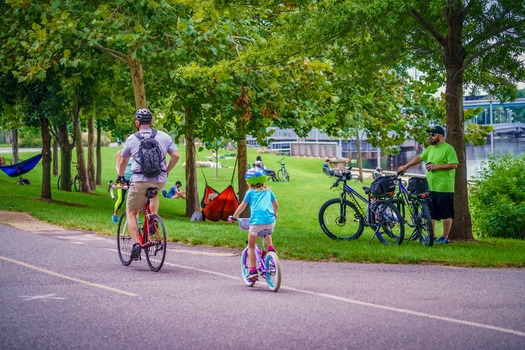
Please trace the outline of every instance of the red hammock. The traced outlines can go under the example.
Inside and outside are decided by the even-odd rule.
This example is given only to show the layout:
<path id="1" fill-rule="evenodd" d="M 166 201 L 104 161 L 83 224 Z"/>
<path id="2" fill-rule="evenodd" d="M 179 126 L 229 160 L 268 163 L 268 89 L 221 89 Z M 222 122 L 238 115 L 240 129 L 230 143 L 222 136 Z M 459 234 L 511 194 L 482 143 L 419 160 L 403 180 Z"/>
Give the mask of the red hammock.
<path id="1" fill-rule="evenodd" d="M 215 222 L 220 220 L 227 221 L 229 216 L 235 212 L 239 205 L 239 203 L 233 187 L 233 181 L 237 164 L 237 158 L 236 160 L 230 184 L 226 189 L 219 193 L 207 184 L 206 177 L 201 167 L 203 176 L 206 182 L 205 192 L 201 202 L 202 212 L 204 221 L 207 219 Z"/>
<path id="2" fill-rule="evenodd" d="M 229 216 L 233 214 L 239 205 L 238 200 L 232 185 L 229 185 L 225 190 L 220 193 L 217 197 L 207 203 L 203 209 L 202 212 L 204 216 L 207 220 L 214 221 L 221 221 L 219 220 L 227 221 Z M 206 192 L 210 189 L 216 193 L 212 188 L 206 185 Z M 207 193 L 205 192 L 205 198 Z"/>

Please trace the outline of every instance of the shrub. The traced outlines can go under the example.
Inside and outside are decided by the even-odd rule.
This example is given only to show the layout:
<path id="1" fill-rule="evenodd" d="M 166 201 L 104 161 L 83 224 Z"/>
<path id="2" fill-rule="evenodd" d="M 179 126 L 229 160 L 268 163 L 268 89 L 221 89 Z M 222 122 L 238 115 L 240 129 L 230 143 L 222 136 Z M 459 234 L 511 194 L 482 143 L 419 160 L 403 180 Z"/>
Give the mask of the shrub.
<path id="1" fill-rule="evenodd" d="M 508 153 L 500 156 L 490 155 L 487 161 L 483 162 L 481 168 L 473 180 L 473 185 L 470 192 L 470 204 L 473 226 L 473 231 L 477 236 L 486 237 L 512 238 L 525 239 L 525 153 L 519 156 Z"/>

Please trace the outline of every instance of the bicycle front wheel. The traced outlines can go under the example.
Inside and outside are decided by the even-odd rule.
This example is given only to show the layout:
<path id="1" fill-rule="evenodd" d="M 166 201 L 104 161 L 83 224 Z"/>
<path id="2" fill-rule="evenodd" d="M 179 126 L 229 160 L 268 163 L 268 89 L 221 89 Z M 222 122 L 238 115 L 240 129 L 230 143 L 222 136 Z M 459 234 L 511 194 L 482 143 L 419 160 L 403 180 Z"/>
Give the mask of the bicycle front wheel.
<path id="1" fill-rule="evenodd" d="M 318 216 L 319 223 L 324 233 L 329 237 L 335 240 L 353 240 L 359 238 L 364 229 L 364 219 L 354 204 L 347 200 L 342 200 L 339 198 L 334 198 L 324 203 L 321 207 Z"/>
<path id="2" fill-rule="evenodd" d="M 249 260 L 249 256 L 248 249 L 247 246 L 243 251 L 241 255 L 241 270 L 243 278 L 244 283 L 248 286 L 251 287 L 255 284 L 255 281 L 250 281 L 246 278 L 249 274 L 251 268 Z"/>
<path id="3" fill-rule="evenodd" d="M 126 212 L 124 211 L 121 215 L 119 220 L 117 232 L 117 245 L 119 257 L 121 262 L 124 266 L 129 266 L 132 260 L 131 255 L 131 251 L 133 244 L 127 228 L 127 221 Z"/>
<path id="4" fill-rule="evenodd" d="M 434 240 L 434 232 L 429 208 L 427 203 L 417 201 L 414 206 L 414 214 L 416 226 L 416 232 L 419 239 L 422 245 L 427 246 L 433 246 Z"/>
<path id="5" fill-rule="evenodd" d="M 404 238 L 404 220 L 396 206 L 388 200 L 379 200 L 374 205 L 374 215 L 376 226 L 375 228 L 376 234 L 381 242 L 388 245 L 401 244 Z"/>
<path id="6" fill-rule="evenodd" d="M 265 259 L 265 263 L 267 271 L 266 274 L 266 280 L 269 287 L 271 291 L 276 292 L 279 290 L 281 283 L 281 271 L 280 262 L 278 257 L 276 253 L 272 251 L 267 253 Z"/>
<path id="7" fill-rule="evenodd" d="M 280 182 L 284 181 L 283 172 L 281 168 L 279 171 L 278 169 L 276 176 L 279 182 L 280 180 Z"/>
<path id="8" fill-rule="evenodd" d="M 149 217 L 150 229 L 150 245 L 145 248 L 145 252 L 148 265 L 152 271 L 157 272 L 162 268 L 165 258 L 167 248 L 166 237 L 166 232 L 164 223 L 162 219 L 159 215 L 154 214 Z"/>

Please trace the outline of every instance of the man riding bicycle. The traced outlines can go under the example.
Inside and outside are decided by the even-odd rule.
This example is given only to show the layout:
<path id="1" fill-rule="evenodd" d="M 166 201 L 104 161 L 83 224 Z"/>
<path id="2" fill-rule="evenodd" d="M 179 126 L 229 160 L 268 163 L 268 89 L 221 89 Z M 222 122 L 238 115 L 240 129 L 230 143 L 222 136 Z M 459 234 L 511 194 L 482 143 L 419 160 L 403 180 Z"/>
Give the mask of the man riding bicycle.
<path id="1" fill-rule="evenodd" d="M 174 168 L 179 159 L 178 149 L 169 135 L 161 131 L 155 130 L 151 128 L 152 122 L 152 113 L 147 109 L 138 109 L 135 114 L 135 125 L 138 133 L 128 136 L 121 154 L 121 161 L 119 166 L 117 183 L 125 184 L 124 173 L 129 159 L 132 158 L 132 174 L 126 205 L 127 225 L 133 244 L 131 255 L 131 259 L 136 259 L 140 256 L 141 249 L 138 238 L 138 229 L 137 216 L 139 212 L 144 206 L 146 202 L 146 194 L 148 188 L 156 188 L 158 192 L 163 189 L 170 171 Z M 162 157 L 159 161 L 162 170 L 158 176 L 149 177 L 144 174 L 142 160 L 140 155 L 141 139 L 153 138 L 157 141 Z M 159 198 L 157 196 L 150 201 L 150 207 L 153 214 L 157 214 L 159 206 Z M 170 161 L 166 166 L 166 154 L 170 154 Z"/>

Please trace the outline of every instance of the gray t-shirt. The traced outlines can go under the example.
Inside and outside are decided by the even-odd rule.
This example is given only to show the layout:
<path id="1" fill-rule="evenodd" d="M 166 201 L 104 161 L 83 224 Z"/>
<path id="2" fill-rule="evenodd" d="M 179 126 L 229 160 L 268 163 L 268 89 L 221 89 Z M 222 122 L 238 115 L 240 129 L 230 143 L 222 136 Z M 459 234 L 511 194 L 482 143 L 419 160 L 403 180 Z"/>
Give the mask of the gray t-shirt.
<path id="1" fill-rule="evenodd" d="M 131 169 L 133 174 L 131 178 L 131 182 L 166 182 L 167 177 L 166 170 L 167 165 L 166 162 L 166 154 L 170 154 L 178 150 L 171 137 L 158 129 L 155 138 L 158 142 L 162 151 L 164 159 L 162 165 L 163 172 L 158 177 L 150 178 L 145 177 L 143 174 L 138 174 L 140 171 L 140 165 L 138 161 L 138 153 L 140 145 L 140 140 L 133 134 L 129 136 L 124 145 L 122 152 L 122 157 L 126 158 L 131 157 L 133 160 Z M 153 130 L 149 128 L 147 129 L 142 129 L 138 132 L 145 138 L 149 138 Z"/>

